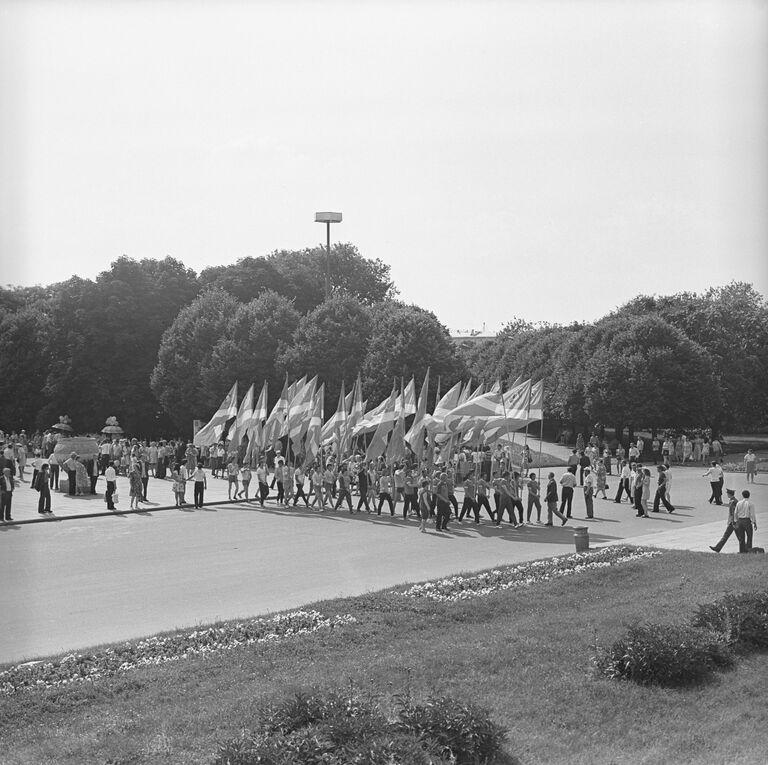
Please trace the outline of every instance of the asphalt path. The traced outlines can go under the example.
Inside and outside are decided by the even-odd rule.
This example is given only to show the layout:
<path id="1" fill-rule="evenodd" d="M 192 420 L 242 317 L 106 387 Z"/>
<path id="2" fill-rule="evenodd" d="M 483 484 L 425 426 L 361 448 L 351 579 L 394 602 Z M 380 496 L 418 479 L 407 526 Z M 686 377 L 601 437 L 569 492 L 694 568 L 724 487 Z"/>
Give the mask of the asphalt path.
<path id="1" fill-rule="evenodd" d="M 573 520 L 566 526 L 495 527 L 485 518 L 481 524 L 452 522 L 450 531 L 419 533 L 417 520 L 373 515 L 277 508 L 273 503 L 262 509 L 253 503 L 218 504 L 199 509 L 153 509 L 137 514 L 100 517 L 72 517 L 61 521 L 0 526 L 0 662 L 13 662 L 225 619 L 243 618 L 301 606 L 326 598 L 358 594 L 396 585 L 574 551 L 574 526 L 588 526 L 592 545 L 637 539 L 666 546 L 706 549 L 718 539 L 724 526 L 725 510 L 706 503 L 708 485 L 697 467 L 676 469 L 672 498 L 678 509 L 672 516 L 662 512 L 649 519 L 637 519 L 628 503 L 595 500 L 595 520 L 585 521 L 583 500 L 577 488 Z M 756 544 L 763 544 L 768 488 L 763 475 L 751 488 L 759 511 Z M 744 475 L 729 476 L 725 485 L 744 488 Z M 219 481 L 208 494 L 225 499 L 224 483 Z M 737 551 L 736 541 L 730 541 L 725 551 Z"/>

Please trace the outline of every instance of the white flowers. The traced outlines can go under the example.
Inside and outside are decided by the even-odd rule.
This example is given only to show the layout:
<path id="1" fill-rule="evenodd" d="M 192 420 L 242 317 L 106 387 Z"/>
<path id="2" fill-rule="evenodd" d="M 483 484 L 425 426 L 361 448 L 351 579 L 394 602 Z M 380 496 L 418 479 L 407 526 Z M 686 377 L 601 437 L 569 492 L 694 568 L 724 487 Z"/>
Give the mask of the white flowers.
<path id="1" fill-rule="evenodd" d="M 300 610 L 267 618 L 227 624 L 222 626 L 165 636 L 152 637 L 106 649 L 103 653 L 89 655 L 69 654 L 57 662 L 30 662 L 18 665 L 0 673 L 0 693 L 10 694 L 19 690 L 48 688 L 84 680 L 90 680 L 126 672 L 144 666 L 154 666 L 186 658 L 258 643 L 271 642 L 355 623 L 356 619 L 348 614 L 326 617 L 316 611 Z"/>
<path id="2" fill-rule="evenodd" d="M 397 590 L 392 594 L 415 598 L 425 598 L 438 602 L 450 602 L 485 596 L 497 592 L 583 572 L 592 569 L 602 568 L 659 555 L 661 551 L 622 546 L 612 546 L 595 551 L 529 562 L 470 576 L 455 576 L 432 582 L 414 585 L 403 591 Z"/>

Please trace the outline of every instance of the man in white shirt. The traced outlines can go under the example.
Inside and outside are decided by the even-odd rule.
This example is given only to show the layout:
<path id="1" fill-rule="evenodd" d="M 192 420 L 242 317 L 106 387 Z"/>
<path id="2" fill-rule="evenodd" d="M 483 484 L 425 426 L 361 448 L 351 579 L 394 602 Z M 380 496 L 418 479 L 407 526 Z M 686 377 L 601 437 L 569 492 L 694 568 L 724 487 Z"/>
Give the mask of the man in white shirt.
<path id="1" fill-rule="evenodd" d="M 107 466 L 104 473 L 106 484 L 105 500 L 106 500 L 108 510 L 116 510 L 113 500 L 113 497 L 116 490 L 116 472 L 114 467 L 114 463 L 110 461 Z"/>
<path id="2" fill-rule="evenodd" d="M 757 527 L 754 504 L 750 501 L 750 491 L 745 489 L 742 493 L 742 499 L 736 505 L 734 512 L 734 529 L 739 541 L 739 553 L 745 553 L 750 552 L 752 548 L 753 530 L 757 530 Z"/>

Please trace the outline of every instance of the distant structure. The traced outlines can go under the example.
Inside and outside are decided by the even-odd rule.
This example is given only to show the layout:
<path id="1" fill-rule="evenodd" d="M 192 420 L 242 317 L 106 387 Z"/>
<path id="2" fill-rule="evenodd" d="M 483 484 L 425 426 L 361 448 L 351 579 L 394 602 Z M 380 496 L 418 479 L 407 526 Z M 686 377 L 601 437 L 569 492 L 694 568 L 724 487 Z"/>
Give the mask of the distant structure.
<path id="1" fill-rule="evenodd" d="M 483 325 L 483 330 L 458 330 L 451 333 L 451 341 L 457 346 L 463 348 L 468 349 L 481 342 L 491 340 L 496 337 L 496 333 L 488 333 L 485 329 L 485 325 Z"/>

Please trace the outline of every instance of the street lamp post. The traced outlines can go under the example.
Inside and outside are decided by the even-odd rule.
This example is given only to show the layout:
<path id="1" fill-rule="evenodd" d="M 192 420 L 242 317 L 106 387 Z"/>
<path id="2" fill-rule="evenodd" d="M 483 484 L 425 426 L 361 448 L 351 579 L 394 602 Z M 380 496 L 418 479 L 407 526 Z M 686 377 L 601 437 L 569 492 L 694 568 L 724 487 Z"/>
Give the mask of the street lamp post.
<path id="1" fill-rule="evenodd" d="M 325 281 L 325 299 L 327 300 L 330 295 L 330 279 L 329 275 L 330 265 L 330 227 L 331 223 L 340 223 L 342 220 L 342 213 L 334 212 L 317 212 L 315 215 L 315 222 L 325 223 L 327 230 L 326 258 Z"/>

